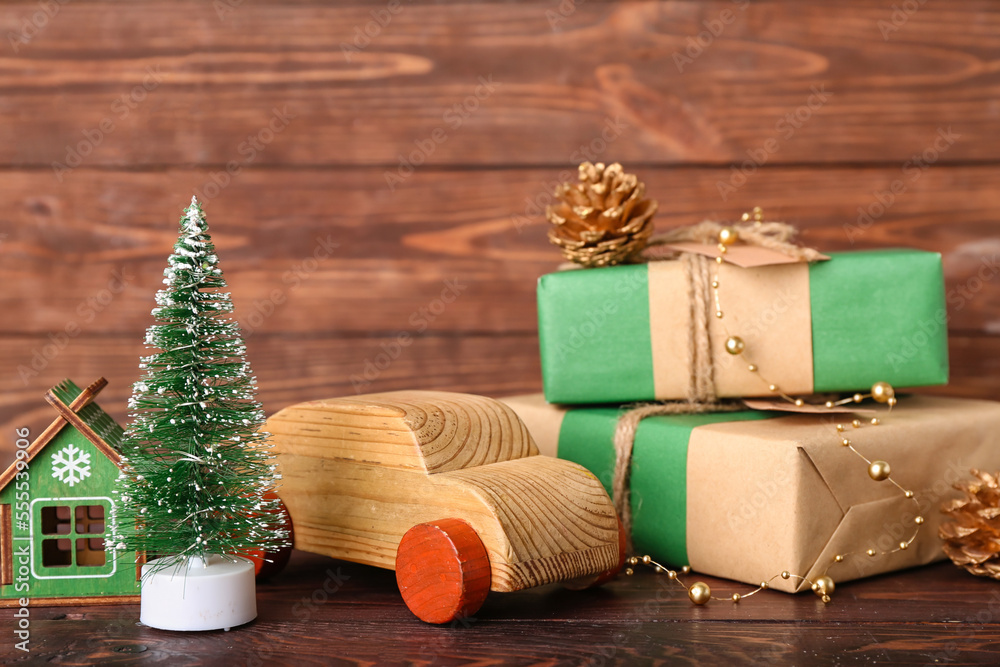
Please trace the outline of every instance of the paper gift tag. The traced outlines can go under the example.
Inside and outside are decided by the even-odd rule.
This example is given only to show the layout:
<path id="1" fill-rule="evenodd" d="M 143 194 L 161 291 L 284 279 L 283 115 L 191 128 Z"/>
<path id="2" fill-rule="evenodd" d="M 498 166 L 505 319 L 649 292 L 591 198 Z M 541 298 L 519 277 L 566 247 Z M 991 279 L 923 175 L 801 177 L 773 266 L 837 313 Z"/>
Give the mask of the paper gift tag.
<path id="1" fill-rule="evenodd" d="M 743 245 L 728 246 L 727 251 L 723 256 L 724 261 L 745 268 L 752 268 L 764 266 L 804 262 L 805 260 L 795 258 L 775 250 L 755 246 Z M 717 245 L 690 242 L 667 244 L 663 246 L 679 252 L 696 253 L 714 258 L 720 254 Z M 822 255 L 817 259 L 828 260 L 828 256 Z"/>
<path id="2" fill-rule="evenodd" d="M 813 414 L 876 414 L 876 410 L 872 408 L 862 408 L 853 403 L 829 408 L 822 404 L 804 403 L 801 407 L 783 400 L 749 399 L 744 399 L 743 402 L 749 409 L 758 410 Z"/>

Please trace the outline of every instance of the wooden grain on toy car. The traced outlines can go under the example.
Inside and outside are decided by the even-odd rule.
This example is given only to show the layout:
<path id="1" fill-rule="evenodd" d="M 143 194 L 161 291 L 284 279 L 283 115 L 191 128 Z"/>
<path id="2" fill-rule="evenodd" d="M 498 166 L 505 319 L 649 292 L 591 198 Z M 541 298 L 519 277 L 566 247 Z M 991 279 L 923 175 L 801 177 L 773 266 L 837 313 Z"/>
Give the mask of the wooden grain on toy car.
<path id="1" fill-rule="evenodd" d="M 580 585 L 603 583 L 620 569 L 624 556 L 624 535 L 610 499 L 596 477 L 578 464 L 540 455 L 530 435 L 512 409 L 490 398 L 445 392 L 404 391 L 302 403 L 282 410 L 266 422 L 283 478 L 278 492 L 294 521 L 295 548 L 394 570 L 406 604 L 422 620 L 439 623 L 475 613 L 489 591 L 508 592 L 559 581 Z"/>

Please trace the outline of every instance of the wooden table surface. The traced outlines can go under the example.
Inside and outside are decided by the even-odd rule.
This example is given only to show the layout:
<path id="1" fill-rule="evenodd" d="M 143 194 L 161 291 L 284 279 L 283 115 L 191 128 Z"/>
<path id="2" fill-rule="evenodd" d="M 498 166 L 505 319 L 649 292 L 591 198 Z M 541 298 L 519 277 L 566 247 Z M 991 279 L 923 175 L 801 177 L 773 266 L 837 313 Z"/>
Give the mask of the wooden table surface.
<path id="1" fill-rule="evenodd" d="M 475 618 L 448 626 L 430 626 L 413 617 L 400 600 L 392 572 L 295 551 L 286 570 L 258 588 L 258 620 L 229 632 L 176 633 L 151 629 L 138 624 L 138 606 L 32 608 L 30 654 L 17 651 L 6 637 L 0 655 L 4 664 L 49 664 L 74 665 L 138 663 L 175 666 L 208 664 L 239 665 L 417 664 L 480 665 L 511 664 L 577 665 L 650 664 L 872 664 L 996 664 L 1000 659 L 1000 584 L 971 576 L 948 562 L 841 585 L 828 606 L 813 595 L 766 592 L 736 604 L 718 601 L 703 607 L 693 607 L 680 587 L 646 569 L 616 580 L 601 589 L 573 593 L 556 585 L 510 594 L 492 594 Z M 743 585 L 700 576 L 720 595 L 748 590 Z M 14 609 L 0 612 L 4 633 L 10 637 Z"/>

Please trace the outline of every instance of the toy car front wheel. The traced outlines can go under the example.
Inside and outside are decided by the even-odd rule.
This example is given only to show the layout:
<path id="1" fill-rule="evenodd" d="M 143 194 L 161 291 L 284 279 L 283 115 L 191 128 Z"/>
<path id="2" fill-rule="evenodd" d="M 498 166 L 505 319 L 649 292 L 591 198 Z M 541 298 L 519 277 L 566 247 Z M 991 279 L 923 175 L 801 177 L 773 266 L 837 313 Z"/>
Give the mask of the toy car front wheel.
<path id="1" fill-rule="evenodd" d="M 466 522 L 456 519 L 445 519 L 414 526 L 405 533 L 398 547 L 395 565 L 398 587 L 407 606 L 416 616 L 425 622 L 439 624 L 470 616 L 477 612 L 485 600 L 490 588 L 491 572 L 487 551 L 475 530 Z"/>

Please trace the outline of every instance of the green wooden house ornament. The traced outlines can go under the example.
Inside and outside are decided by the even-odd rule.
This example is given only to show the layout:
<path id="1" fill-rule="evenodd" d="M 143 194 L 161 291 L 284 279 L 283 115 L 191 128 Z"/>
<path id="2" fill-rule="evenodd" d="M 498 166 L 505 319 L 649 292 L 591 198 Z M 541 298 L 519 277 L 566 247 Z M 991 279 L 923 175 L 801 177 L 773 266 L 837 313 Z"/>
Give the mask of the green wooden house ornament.
<path id="1" fill-rule="evenodd" d="M 83 390 L 67 379 L 47 392 L 45 397 L 59 415 L 0 476 L 0 607 L 18 606 L 20 598 L 28 598 L 30 605 L 116 604 L 140 601 L 136 569 L 127 559 L 116 560 L 113 551 L 104 551 L 114 502 L 110 491 L 119 473 L 119 449 L 123 429 L 92 400 L 108 382 L 102 377 Z"/>

